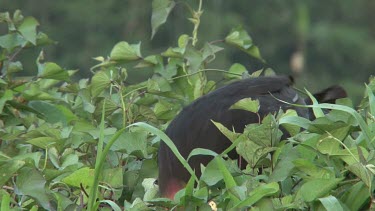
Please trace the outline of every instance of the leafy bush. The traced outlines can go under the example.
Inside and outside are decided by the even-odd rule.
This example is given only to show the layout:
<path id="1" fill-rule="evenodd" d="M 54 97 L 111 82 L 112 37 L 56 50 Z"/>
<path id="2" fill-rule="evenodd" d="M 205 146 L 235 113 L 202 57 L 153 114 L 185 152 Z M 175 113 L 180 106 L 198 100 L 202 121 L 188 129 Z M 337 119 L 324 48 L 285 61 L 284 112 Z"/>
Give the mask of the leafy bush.
<path id="1" fill-rule="evenodd" d="M 142 56 L 140 43 L 132 44 L 122 41 L 114 46 L 108 57 L 96 57 L 98 64 L 92 68 L 93 76 L 89 79 L 71 80 L 76 70 L 67 70 L 52 62 L 44 61 L 43 50 L 36 60 L 37 74 L 29 77 L 20 77 L 22 70 L 30 67 L 23 67 L 17 56 L 23 51 L 54 43 L 45 34 L 37 30 L 38 21 L 31 17 L 23 17 L 20 11 L 0 13 L 0 23 L 8 26 L 8 33 L 0 36 L 0 61 L 1 67 L 0 90 L 0 160 L 1 210 L 72 210 L 77 209 L 98 210 L 156 210 L 176 207 L 195 208 L 206 210 L 251 209 L 255 210 L 288 209 L 332 209 L 355 210 L 372 206 L 373 197 L 374 149 L 375 80 L 371 79 L 367 87 L 366 95 L 357 111 L 353 109 L 349 99 L 342 100 L 336 105 L 322 104 L 313 106 L 317 119 L 312 122 L 297 116 L 294 111 L 281 112 L 275 116 L 269 115 L 260 123 L 247 126 L 243 134 L 236 134 L 216 123 L 217 127 L 233 141 L 232 146 L 249 164 L 247 169 L 241 171 L 235 162 L 223 159 L 225 152 L 207 165 L 196 187 L 192 178 L 186 188 L 177 194 L 174 201 L 158 198 L 156 153 L 161 140 L 174 147 L 162 131 L 184 105 L 216 88 L 216 82 L 207 79 L 206 71 L 223 72 L 226 80 L 258 76 L 261 71 L 248 75 L 245 67 L 236 63 L 226 70 L 205 68 L 223 48 L 220 43 L 235 47 L 254 57 L 264 61 L 248 33 L 240 27 L 236 27 L 222 40 L 211 42 L 198 42 L 197 34 L 202 13 L 201 2 L 197 11 L 184 4 L 191 12 L 194 29 L 191 36 L 184 34 L 179 37 L 177 46 L 155 55 Z M 169 0 L 153 0 L 152 36 L 166 20 L 175 3 Z M 148 80 L 130 86 L 127 82 L 127 68 L 133 68 L 139 71 L 152 70 L 153 74 Z M 294 136 L 287 140 L 280 140 L 279 124 Z M 208 150 L 197 150 L 192 153 L 216 155 Z M 321 109 L 333 109 L 326 116 Z M 272 70 L 264 70 L 265 74 L 272 74 Z"/>

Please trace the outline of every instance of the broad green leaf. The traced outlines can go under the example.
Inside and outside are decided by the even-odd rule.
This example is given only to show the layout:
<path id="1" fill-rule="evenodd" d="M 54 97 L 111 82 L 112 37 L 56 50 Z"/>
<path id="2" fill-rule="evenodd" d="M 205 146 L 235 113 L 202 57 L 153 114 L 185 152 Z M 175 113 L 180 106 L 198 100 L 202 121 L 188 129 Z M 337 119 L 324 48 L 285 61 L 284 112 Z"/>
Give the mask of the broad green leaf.
<path id="1" fill-rule="evenodd" d="M 335 189 L 336 187 L 343 179 L 344 178 L 338 178 L 336 179 L 317 179 L 311 180 L 302 185 L 297 194 L 298 195 L 302 196 L 303 199 L 307 202 L 311 202 L 317 199 L 326 195 Z"/>
<path id="2" fill-rule="evenodd" d="M 247 69 L 243 65 L 238 63 L 234 63 L 230 68 L 228 72 L 228 73 L 223 74 L 225 75 L 223 76 L 228 79 L 241 79 L 242 74 L 245 72 L 247 72 Z"/>
<path id="3" fill-rule="evenodd" d="M 249 140 L 254 142 L 255 143 L 260 146 L 267 147 L 272 147 L 277 146 L 280 141 L 282 134 L 281 130 L 279 129 L 277 124 L 274 118 L 275 117 L 270 114 L 263 118 L 263 119 L 261 124 L 256 123 L 247 125 L 245 129 L 243 134 L 246 135 Z"/>
<path id="4" fill-rule="evenodd" d="M 318 179 L 320 178 L 325 179 L 329 179 L 334 178 L 335 175 L 334 172 L 328 170 L 323 168 L 318 168 L 318 166 L 314 165 L 311 161 L 301 158 L 293 161 L 293 163 L 296 168 L 297 169 L 305 174 L 305 179 Z"/>
<path id="5" fill-rule="evenodd" d="M 189 44 L 186 48 L 185 55 L 183 56 L 187 59 L 188 63 L 188 69 L 189 73 L 196 73 L 199 69 L 204 61 L 202 53 Z"/>
<path id="6" fill-rule="evenodd" d="M 61 167 L 60 169 L 62 170 L 69 166 L 74 165 L 78 163 L 79 163 L 79 159 L 78 155 L 74 154 L 70 154 L 65 157 L 64 158 L 62 162 Z"/>
<path id="7" fill-rule="evenodd" d="M 38 137 L 26 141 L 26 142 L 43 149 L 47 149 L 47 148 L 56 144 L 58 140 L 56 138 L 50 137 Z"/>
<path id="8" fill-rule="evenodd" d="M 73 172 L 73 173 L 62 179 L 62 181 L 68 185 L 76 187 L 80 187 L 81 183 L 83 187 L 90 187 L 88 186 L 92 185 L 94 177 L 94 169 L 90 169 L 89 167 L 84 167 Z"/>
<path id="9" fill-rule="evenodd" d="M 2 187 L 6 182 L 10 182 L 9 179 L 14 176 L 14 175 L 20 168 L 24 166 L 25 162 L 21 160 L 9 160 L 0 166 L 0 186 Z"/>
<path id="10" fill-rule="evenodd" d="M 349 126 L 345 126 L 347 127 L 342 127 L 329 132 L 333 136 L 332 138 L 328 135 L 324 135 L 317 145 L 317 149 L 323 154 L 327 154 L 331 156 L 336 155 L 342 155 L 342 144 L 341 144 L 348 134 L 351 127 Z"/>
<path id="11" fill-rule="evenodd" d="M 240 26 L 231 30 L 231 31 L 227 37 L 225 38 L 225 42 L 234 46 L 242 50 L 251 56 L 260 60 L 263 61 L 258 48 L 254 45 L 252 39 L 246 31 Z"/>
<path id="12" fill-rule="evenodd" d="M 231 131 L 225 127 L 225 126 L 218 122 L 216 122 L 212 120 L 210 121 L 219 129 L 221 133 L 227 137 L 231 142 L 233 142 L 241 135 L 237 133 L 236 133 L 232 131 Z"/>
<path id="13" fill-rule="evenodd" d="M 266 147 L 260 146 L 255 143 L 252 141 L 248 140 L 244 140 L 244 141 L 239 142 L 236 148 L 237 153 L 243 157 L 252 168 L 255 168 L 258 163 L 261 159 L 265 157 L 271 152 L 275 151 L 277 149 L 274 147 Z"/>
<path id="14" fill-rule="evenodd" d="M 183 54 L 185 53 L 185 48 L 176 47 L 176 48 L 169 47 L 167 50 L 161 53 L 162 56 L 172 58 L 183 58 Z"/>
<path id="15" fill-rule="evenodd" d="M 216 58 L 216 53 L 225 49 L 218 46 L 209 43 L 205 43 L 202 50 L 203 50 L 202 56 L 203 54 L 203 58 L 208 64 Z"/>
<path id="16" fill-rule="evenodd" d="M 140 51 L 140 43 L 136 44 L 128 44 L 127 42 L 123 41 L 118 43 L 117 43 L 112 50 L 110 54 L 110 59 L 114 61 L 132 61 L 140 59 L 142 57 Z"/>
<path id="17" fill-rule="evenodd" d="M 167 92 L 172 90 L 172 89 L 169 82 L 164 77 L 160 77 L 160 76 L 155 75 L 150 79 L 149 79 L 147 84 L 147 88 L 149 92 Z"/>
<path id="18" fill-rule="evenodd" d="M 245 98 L 238 101 L 229 108 L 230 109 L 239 109 L 248 111 L 253 113 L 257 113 L 259 110 L 260 106 L 259 99 L 253 100 L 250 98 Z"/>
<path id="19" fill-rule="evenodd" d="M 324 208 L 328 211 L 344 211 L 344 209 L 341 205 L 338 199 L 335 197 L 331 195 L 328 196 L 323 198 L 319 198 L 320 202 L 323 204 Z"/>
<path id="20" fill-rule="evenodd" d="M 164 100 L 160 100 L 159 102 L 155 104 L 154 111 L 154 112 L 158 119 L 170 120 L 176 115 L 176 111 L 178 107 L 178 105 L 170 103 L 170 102 Z"/>
<path id="21" fill-rule="evenodd" d="M 23 47 L 27 42 L 22 36 L 16 33 L 10 33 L 12 34 L 8 34 L 1 36 L 0 37 L 0 47 L 7 49 L 7 50 L 11 50 L 17 47 Z"/>
<path id="22" fill-rule="evenodd" d="M 69 80 L 69 75 L 67 71 L 63 69 L 58 65 L 54 63 L 48 62 L 47 63 L 40 65 L 38 69 L 38 77 L 40 78 L 51 79 L 67 81 Z"/>
<path id="23" fill-rule="evenodd" d="M 43 208 L 47 210 L 51 210 L 53 209 L 50 203 L 49 197 L 46 191 L 46 181 L 42 174 L 38 171 L 32 168 L 25 168 L 27 167 L 23 168 L 18 172 L 18 176 L 16 181 L 17 193 L 19 195 L 24 195 L 29 196 L 35 199 Z"/>
<path id="24" fill-rule="evenodd" d="M 241 203 L 236 204 L 235 208 L 251 207 L 249 206 L 251 206 L 264 197 L 271 196 L 279 192 L 280 189 L 278 183 L 274 182 L 271 183 L 262 185 L 261 185 L 250 192 L 249 196 L 243 201 L 239 202 Z"/>
<path id="25" fill-rule="evenodd" d="M 147 134 L 149 134 L 145 131 L 140 130 L 136 130 L 134 131 L 127 131 L 121 134 L 119 138 L 122 141 L 117 141 L 112 145 L 111 150 L 117 151 L 122 150 L 123 150 L 128 154 L 137 153 L 138 156 L 142 157 L 146 157 L 147 153 Z"/>
<path id="26" fill-rule="evenodd" d="M 298 134 L 301 130 L 300 124 L 305 124 L 309 122 L 307 119 L 299 117 L 298 116 L 297 112 L 294 110 L 289 109 L 284 113 L 282 114 L 278 122 L 279 124 L 280 125 L 281 125 L 288 131 L 291 136 L 294 136 Z M 286 122 L 291 121 L 294 120 L 297 122 L 292 122 L 295 124 L 290 124 Z M 288 117 L 293 117 L 290 119 L 286 118 Z M 283 121 L 280 120 L 284 119 L 283 120 Z M 297 118 L 294 118 L 295 117 Z"/>
<path id="27" fill-rule="evenodd" d="M 212 186 L 216 184 L 221 180 L 224 178 L 218 165 L 216 161 L 215 160 L 211 160 L 213 161 L 209 162 L 202 173 L 200 180 L 207 184 L 208 186 Z"/>
<path id="28" fill-rule="evenodd" d="M 148 201 L 154 198 L 155 198 L 158 193 L 158 189 L 156 185 L 155 184 L 156 179 L 152 178 L 147 178 L 143 180 L 142 185 L 145 190 L 145 193 L 143 199 L 144 201 Z M 194 186 L 194 179 L 193 181 L 193 188 Z M 121 168 L 120 170 L 122 171 Z M 122 185 L 121 183 L 120 185 Z"/>
<path id="29" fill-rule="evenodd" d="M 91 93 L 93 96 L 97 96 L 103 91 L 109 87 L 111 83 L 111 80 L 109 76 L 103 71 L 99 71 L 92 77 L 91 84 Z"/>
<path id="30" fill-rule="evenodd" d="M 31 17 L 26 17 L 18 28 L 18 30 L 26 40 L 27 40 L 33 44 L 36 45 L 36 35 L 37 37 L 36 29 L 39 24 L 37 20 L 35 18 Z"/>
<path id="31" fill-rule="evenodd" d="M 280 155 L 277 163 L 274 169 L 269 178 L 269 181 L 272 181 L 277 182 L 285 180 L 287 177 L 291 175 L 294 168 L 294 166 L 293 161 L 299 158 L 299 154 L 297 150 L 291 145 L 293 144 L 287 144 L 282 148 L 282 152 L 280 152 Z"/>
<path id="32" fill-rule="evenodd" d="M 103 172 L 103 181 L 108 184 L 113 188 L 114 195 L 113 197 L 117 199 L 120 198 L 121 194 L 123 190 L 124 180 L 124 175 L 123 177 L 124 171 L 121 167 L 117 167 L 117 168 L 104 169 Z"/>
<path id="33" fill-rule="evenodd" d="M 157 31 L 160 26 L 166 22 L 167 18 L 171 11 L 174 7 L 175 6 L 175 2 L 172 0 L 153 0 L 152 5 L 152 13 L 151 20 L 152 32 L 151 39 L 153 38 Z"/>
<path id="34" fill-rule="evenodd" d="M 30 101 L 29 106 L 42 114 L 43 114 L 43 118 L 48 122 L 53 123 L 62 123 L 63 125 L 67 125 L 69 121 L 76 120 L 77 118 L 70 110 L 65 107 L 61 105 L 56 106 L 52 104 L 45 101 Z"/>
<path id="35" fill-rule="evenodd" d="M 94 113 L 94 112 L 96 108 L 92 101 L 91 97 L 92 97 L 91 93 L 92 93 L 96 94 L 93 96 L 96 96 L 100 94 L 109 84 L 104 84 L 104 81 L 101 81 L 102 83 L 97 82 L 96 84 L 101 85 L 101 87 L 98 87 L 92 86 L 93 82 L 94 81 L 92 81 L 90 89 L 86 88 L 80 89 L 78 93 L 78 97 L 80 97 L 82 101 L 84 111 L 88 112 L 89 113 Z"/>

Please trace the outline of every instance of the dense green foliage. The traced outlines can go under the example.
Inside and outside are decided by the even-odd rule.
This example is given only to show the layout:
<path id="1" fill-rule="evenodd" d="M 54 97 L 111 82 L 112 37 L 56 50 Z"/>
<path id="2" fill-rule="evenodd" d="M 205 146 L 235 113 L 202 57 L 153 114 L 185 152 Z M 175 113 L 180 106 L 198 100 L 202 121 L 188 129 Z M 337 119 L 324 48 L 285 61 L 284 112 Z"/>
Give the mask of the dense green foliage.
<path id="1" fill-rule="evenodd" d="M 278 70 L 278 73 L 293 74 L 290 62 L 294 55 L 303 55 L 305 64 L 296 85 L 316 91 L 333 83 L 339 83 L 345 87 L 354 101 L 358 103 L 363 92 L 363 82 L 368 78 L 375 68 L 375 61 L 372 56 L 375 52 L 375 28 L 373 23 L 375 7 L 375 2 L 371 0 L 356 1 L 350 0 L 328 0 L 324 1 L 306 0 L 267 1 L 263 0 L 239 1 L 216 0 L 206 1 L 203 6 L 204 12 L 199 33 L 200 40 L 215 40 L 222 39 L 233 26 L 243 25 L 245 29 L 253 35 L 254 40 L 260 48 L 264 58 L 271 67 Z M 95 64 L 91 57 L 102 55 L 108 55 L 112 46 L 120 40 L 125 40 L 131 43 L 142 41 L 142 51 L 147 54 L 157 53 L 164 50 L 169 46 L 176 45 L 176 41 L 179 35 L 190 33 L 193 26 L 186 23 L 185 18 L 189 12 L 181 2 L 188 2 L 197 7 L 198 0 L 184 0 L 177 3 L 168 20 L 168 27 L 162 27 L 151 41 L 150 12 L 152 8 L 149 0 L 113 0 L 99 1 L 94 4 L 87 0 L 74 1 L 54 0 L 35 0 L 31 1 L 19 0 L 1 0 L 1 6 L 0 10 L 12 12 L 20 8 L 24 13 L 35 17 L 43 23 L 41 28 L 52 38 L 58 41 L 57 45 L 45 48 L 48 52 L 48 58 L 67 67 L 80 70 L 75 76 L 79 78 L 90 76 L 89 68 Z M 232 48 L 226 48 L 210 66 L 229 68 L 232 63 L 241 63 L 252 72 L 264 67 L 261 63 Z M 150 72 L 133 71 L 130 67 L 128 83 L 136 83 L 148 77 Z M 33 51 L 25 51 L 20 55 L 25 64 L 32 65 L 37 52 Z M 25 70 L 30 76 L 33 70 Z M 209 77 L 220 77 L 209 73 Z M 0 27 L 0 31 L 5 28 Z"/>
<path id="2" fill-rule="evenodd" d="M 217 83 L 207 78 L 208 71 L 222 74 L 226 81 L 274 73 L 268 68 L 249 75 L 243 65 L 236 63 L 226 70 L 209 67 L 221 52 L 229 47 L 237 49 L 260 63 L 265 62 L 248 33 L 241 27 L 235 27 L 216 42 L 198 42 L 202 8 L 199 4 L 195 10 L 186 5 L 193 28 L 191 35 L 185 34 L 180 35 L 175 46 L 161 52 L 143 56 L 140 43 L 118 42 L 111 50 L 108 57 L 95 57 L 97 64 L 91 68 L 92 76 L 75 82 L 72 77 L 77 71 L 64 69 L 56 63 L 45 61 L 43 51 L 38 54 L 35 67 L 23 64 L 18 57 L 23 51 L 54 43 L 47 35 L 37 30 L 38 21 L 32 17 L 23 17 L 20 11 L 0 13 L 0 23 L 7 28 L 7 32 L 0 35 L 0 187 L 0 210 L 72 210 L 76 209 L 101 210 L 158 210 L 183 206 L 187 208 L 234 210 L 240 209 L 265 210 L 305 209 L 320 210 L 355 210 L 373 207 L 374 176 L 375 170 L 374 162 L 375 80 L 371 79 L 366 89 L 365 96 L 355 111 L 349 98 L 339 101 L 337 105 L 322 104 L 313 106 L 316 120 L 311 121 L 297 116 L 293 110 L 267 116 L 261 123 L 248 125 L 243 134 L 237 134 L 217 123 L 217 127 L 233 142 L 232 146 L 249 164 L 246 170 L 238 169 L 236 162 L 224 159 L 226 151 L 219 156 L 210 150 L 198 149 L 190 154 L 205 154 L 216 158 L 205 167 L 201 178 L 192 178 L 186 188 L 178 193 L 174 200 L 158 198 L 156 154 L 160 141 L 164 141 L 177 153 L 167 136 L 162 132 L 184 105 L 216 88 Z M 157 37 L 157 31 L 176 7 L 173 0 L 153 0 L 151 22 L 152 34 Z M 152 76 L 145 81 L 129 85 L 129 70 L 134 71 L 148 71 Z M 245 100 L 234 106 L 251 108 L 251 112 L 257 112 L 257 101 Z M 293 137 L 287 140 L 281 140 L 281 132 L 278 126 L 286 128 Z M 26 70 L 38 69 L 32 76 L 18 77 Z M 325 116 L 323 109 L 333 109 Z M 195 180 L 199 180 L 198 186 L 194 187 Z M 181 162 L 188 164 L 181 157 Z"/>

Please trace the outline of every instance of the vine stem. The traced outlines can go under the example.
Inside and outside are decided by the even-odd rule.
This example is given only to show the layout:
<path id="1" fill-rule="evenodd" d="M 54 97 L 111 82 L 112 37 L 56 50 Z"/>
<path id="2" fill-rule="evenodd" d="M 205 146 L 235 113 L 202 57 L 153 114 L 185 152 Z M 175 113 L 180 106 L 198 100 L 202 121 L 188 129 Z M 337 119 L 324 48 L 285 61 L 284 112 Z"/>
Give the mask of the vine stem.
<path id="1" fill-rule="evenodd" d="M 193 17 L 193 22 L 194 26 L 193 33 L 192 45 L 195 46 L 198 41 L 197 34 L 198 34 L 198 30 L 200 23 L 200 16 L 202 15 L 203 11 L 201 10 L 202 6 L 202 0 L 199 0 L 199 4 L 198 11 L 194 12 Z"/>

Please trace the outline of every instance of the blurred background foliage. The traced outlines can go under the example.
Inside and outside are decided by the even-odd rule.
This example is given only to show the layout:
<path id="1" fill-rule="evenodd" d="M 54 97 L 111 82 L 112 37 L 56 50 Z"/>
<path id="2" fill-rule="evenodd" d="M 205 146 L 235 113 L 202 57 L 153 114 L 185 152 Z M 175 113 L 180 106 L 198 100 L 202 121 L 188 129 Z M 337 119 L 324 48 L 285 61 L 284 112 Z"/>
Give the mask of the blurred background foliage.
<path id="1" fill-rule="evenodd" d="M 271 67 L 279 74 L 290 74 L 296 77 L 297 85 L 315 91 L 332 84 L 341 84 L 347 89 L 351 98 L 357 101 L 364 91 L 364 84 L 375 69 L 375 26 L 373 22 L 375 18 L 375 1 L 371 0 L 354 1 L 350 0 L 285 0 L 281 1 L 265 0 L 231 1 L 223 0 L 203 1 L 204 12 L 199 33 L 201 43 L 223 39 L 234 26 L 241 25 L 248 31 L 259 48 L 267 63 L 263 64 L 234 49 L 221 53 L 211 66 L 222 69 L 228 69 L 232 63 L 237 62 L 246 66 L 251 73 L 263 67 Z M 0 0 L 0 12 L 8 11 L 12 13 L 17 9 L 21 9 L 25 16 L 34 16 L 40 21 L 41 29 L 53 39 L 58 41 L 56 45 L 46 48 L 47 59 L 56 62 L 64 67 L 72 69 L 80 69 L 78 77 L 86 77 L 91 74 L 89 68 L 98 63 L 91 58 L 98 56 L 106 56 L 117 42 L 124 40 L 133 43 L 142 42 L 142 52 L 143 56 L 164 51 L 170 46 L 176 46 L 178 36 L 184 33 L 190 34 L 193 26 L 185 17 L 190 15 L 181 0 L 168 19 L 168 24 L 163 26 L 151 41 L 151 28 L 150 24 L 151 0 L 111 0 L 99 1 L 81 0 L 77 1 L 49 0 Z M 24 53 L 26 71 L 36 72 L 35 59 L 39 52 L 34 51 Z M 129 68 L 131 79 L 136 80 L 147 77 L 147 72 L 142 70 Z M 190 0 L 188 4 L 193 5 L 199 1 Z M 0 27 L 0 31 L 7 30 Z"/>

